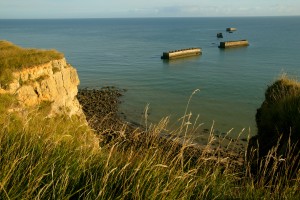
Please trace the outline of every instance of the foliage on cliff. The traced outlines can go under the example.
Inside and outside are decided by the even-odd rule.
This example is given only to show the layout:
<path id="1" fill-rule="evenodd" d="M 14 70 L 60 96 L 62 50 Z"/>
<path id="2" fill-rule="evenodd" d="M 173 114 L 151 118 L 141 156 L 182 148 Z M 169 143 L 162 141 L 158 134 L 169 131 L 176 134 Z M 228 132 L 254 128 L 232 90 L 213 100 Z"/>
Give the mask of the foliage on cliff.
<path id="1" fill-rule="evenodd" d="M 64 56 L 63 54 L 55 50 L 44 50 L 28 48 L 22 48 L 13 44 L 13 43 L 6 41 L 0 41 L 0 85 L 4 85 L 8 83 L 12 80 L 12 73 L 13 71 L 31 67 L 49 62 L 49 61 L 63 58 Z"/>
<path id="2" fill-rule="evenodd" d="M 243 169 L 236 169 L 228 159 L 216 154 L 211 157 L 211 150 L 210 141 L 204 151 L 193 160 L 191 154 L 187 155 L 186 151 L 194 146 L 185 138 L 176 138 L 177 130 L 171 130 L 174 140 L 179 141 L 184 139 L 182 145 L 178 145 L 170 140 L 161 141 L 160 133 L 167 132 L 168 118 L 163 119 L 159 124 L 147 126 L 147 132 L 141 131 L 132 132 L 137 142 L 128 148 L 123 145 L 128 142 L 124 133 L 127 128 L 126 124 L 119 129 L 106 128 L 103 132 L 115 131 L 119 136 L 101 148 L 95 149 L 91 135 L 91 130 L 75 118 L 64 117 L 48 118 L 45 112 L 47 105 L 43 106 L 21 116 L 17 113 L 11 112 L 5 112 L 4 106 L 0 118 L 0 199 L 282 199 L 299 199 L 299 177 L 292 181 L 279 177 L 274 177 L 274 185 L 268 185 L 264 176 L 260 177 L 260 181 L 254 181 L 253 177 L 247 175 L 247 166 Z M 194 133 L 197 126 L 196 122 L 190 122 L 187 116 L 182 124 L 184 133 Z M 5 102 L 7 109 L 12 106 L 11 97 L 0 95 L 0 102 Z M 146 141 L 140 142 L 139 137 L 144 137 Z M 210 140 L 215 140 L 212 133 Z"/>
<path id="3" fill-rule="evenodd" d="M 300 153 L 299 155 L 300 146 L 300 82 L 294 79 L 288 78 L 287 76 L 283 76 L 270 85 L 265 92 L 265 99 L 261 106 L 257 111 L 256 116 L 256 122 L 258 131 L 257 135 L 251 138 L 249 144 L 249 153 L 251 149 L 257 149 L 257 152 L 253 155 L 253 159 L 257 161 L 252 163 L 253 172 L 259 173 L 259 164 L 267 162 L 272 163 L 279 159 L 283 162 L 277 166 L 277 170 L 272 172 L 272 174 L 277 171 L 284 171 L 279 169 L 288 164 L 291 170 L 283 174 L 286 178 L 295 176 L 300 168 Z M 273 151 L 276 155 L 274 158 L 267 160 L 268 154 Z"/>
<path id="4" fill-rule="evenodd" d="M 283 199 L 300 199 L 300 172 L 292 181 L 284 176 L 268 176 L 264 173 L 257 177 L 253 177 L 249 172 L 249 166 L 247 162 L 241 167 L 235 165 L 232 158 L 223 156 L 218 145 L 214 150 L 211 144 L 224 139 L 214 137 L 214 132 L 212 127 L 206 146 L 198 151 L 187 136 L 197 134 L 201 125 L 191 121 L 191 114 L 186 113 L 181 120 L 179 129 L 168 130 L 169 118 L 162 119 L 157 125 L 149 125 L 145 122 L 145 129 L 133 129 L 125 122 L 118 127 L 105 122 L 110 115 L 106 113 L 99 122 L 99 135 L 113 135 L 108 142 L 101 142 L 83 120 L 77 116 L 69 117 L 64 115 L 48 118 L 51 102 L 45 102 L 27 110 L 18 109 L 17 102 L 14 95 L 8 94 L 0 94 L 0 199 Z M 7 42 L 1 41 L 1 59 L 0 84 L 7 83 L 12 71 L 33 65 L 42 64 L 63 55 L 54 53 L 54 57 L 48 57 L 48 53 L 31 50 L 24 50 Z M 268 164 L 260 166 L 263 173 L 267 168 L 278 169 L 278 162 L 273 162 L 271 166 Z M 288 163 L 281 171 L 289 173 L 291 170 Z M 276 151 L 268 155 L 270 159 L 276 156 Z M 226 149 L 235 142 L 230 140 Z M 24 52 L 31 52 L 28 59 Z M 130 139 L 125 133 L 131 132 Z M 104 145 L 99 149 L 100 142 Z M 167 139 L 161 135 L 168 135 Z M 46 59 L 41 61 L 42 56 Z"/>
<path id="5" fill-rule="evenodd" d="M 256 117 L 257 124 L 258 128 L 258 134 L 263 136 L 267 139 L 268 137 L 268 142 L 275 140 L 275 144 L 281 134 L 286 141 L 290 135 L 293 142 L 297 142 L 300 138 L 300 82 L 286 77 L 282 77 L 271 85 L 267 89 L 265 93 L 265 100 L 261 106 L 258 110 Z"/>

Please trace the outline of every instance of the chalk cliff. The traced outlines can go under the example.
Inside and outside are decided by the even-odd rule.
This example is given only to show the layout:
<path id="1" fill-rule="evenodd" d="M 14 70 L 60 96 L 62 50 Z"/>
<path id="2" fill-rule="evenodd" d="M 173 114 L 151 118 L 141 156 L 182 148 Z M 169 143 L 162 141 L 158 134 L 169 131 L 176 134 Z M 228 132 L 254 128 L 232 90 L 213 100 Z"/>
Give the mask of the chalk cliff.
<path id="1" fill-rule="evenodd" d="M 77 87 L 79 84 L 79 80 L 78 75 L 76 69 L 66 62 L 65 58 L 57 60 L 53 60 L 47 63 L 35 66 L 21 70 L 22 71 L 13 72 L 13 80 L 5 89 L 0 87 L 0 93 L 6 93 L 15 94 L 18 101 L 21 107 L 22 108 L 34 106 L 39 104 L 42 102 L 47 102 L 51 103 L 51 108 L 50 115 L 62 113 L 66 114 L 70 116 L 75 115 L 84 116 L 80 105 L 76 97 L 78 91 Z"/>

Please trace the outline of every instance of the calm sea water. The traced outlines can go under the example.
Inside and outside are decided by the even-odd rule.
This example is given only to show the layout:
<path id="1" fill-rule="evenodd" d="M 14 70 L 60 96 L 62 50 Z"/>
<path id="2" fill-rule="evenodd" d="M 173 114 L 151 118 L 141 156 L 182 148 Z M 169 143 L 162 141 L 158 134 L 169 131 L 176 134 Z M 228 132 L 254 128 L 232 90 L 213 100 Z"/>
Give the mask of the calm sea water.
<path id="1" fill-rule="evenodd" d="M 149 116 L 149 122 L 156 122 L 166 116 L 171 116 L 171 123 L 175 122 L 184 114 L 190 95 L 197 89 L 201 89 L 193 97 L 189 104 L 188 111 L 193 113 L 194 119 L 199 113 L 199 121 L 204 123 L 203 128 L 209 128 L 214 121 L 214 128 L 225 132 L 234 127 L 234 132 L 239 132 L 242 128 L 251 129 L 251 133 L 255 135 L 255 116 L 256 110 L 263 101 L 265 88 L 270 84 L 282 73 L 287 73 L 294 76 L 300 76 L 300 17 L 254 17 L 250 18 L 171 18 L 139 19 L 87 19 L 53 20 L 0 20 L 0 40 L 7 40 L 24 47 L 53 48 L 63 52 L 70 64 L 77 68 L 81 82 L 80 87 L 98 88 L 104 86 L 116 86 L 128 90 L 122 100 L 121 111 L 125 113 L 129 121 L 142 122 L 142 114 L 146 105 L 150 103 Z M 163 51 L 185 48 L 198 47 L 202 48 L 203 55 L 196 57 L 165 62 L 160 59 Z M 217 47 L 221 40 L 247 39 L 250 43 L 249 47 L 222 50 Z M 226 33 L 226 27 L 236 27 L 237 31 L 233 33 Z M 224 39 L 215 38 L 218 32 L 223 32 Z"/>

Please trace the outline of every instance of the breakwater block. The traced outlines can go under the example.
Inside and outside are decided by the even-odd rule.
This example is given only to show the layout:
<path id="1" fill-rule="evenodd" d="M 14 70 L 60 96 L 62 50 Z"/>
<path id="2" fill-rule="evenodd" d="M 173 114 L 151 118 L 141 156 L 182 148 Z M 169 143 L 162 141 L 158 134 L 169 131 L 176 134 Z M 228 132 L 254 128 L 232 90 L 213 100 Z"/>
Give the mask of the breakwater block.
<path id="1" fill-rule="evenodd" d="M 238 29 L 236 28 L 226 28 L 226 31 L 230 32 L 235 31 Z"/>
<path id="2" fill-rule="evenodd" d="M 161 59 L 174 59 L 186 57 L 193 56 L 201 55 L 202 54 L 202 50 L 199 48 L 189 48 L 185 49 L 175 50 L 167 52 L 163 52 L 163 56 L 162 54 Z"/>
<path id="3" fill-rule="evenodd" d="M 239 40 L 235 41 L 228 41 L 220 42 L 219 48 L 225 48 L 238 47 L 245 46 L 249 46 L 249 42 L 246 40 Z"/>

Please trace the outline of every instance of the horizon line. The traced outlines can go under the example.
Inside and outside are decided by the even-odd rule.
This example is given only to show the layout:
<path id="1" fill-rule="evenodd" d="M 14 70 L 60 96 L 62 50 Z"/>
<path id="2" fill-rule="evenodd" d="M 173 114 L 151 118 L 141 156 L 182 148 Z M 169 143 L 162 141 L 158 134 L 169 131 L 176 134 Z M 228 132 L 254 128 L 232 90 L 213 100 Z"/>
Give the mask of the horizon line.
<path id="1" fill-rule="evenodd" d="M 151 17 L 108 17 L 59 17 L 41 18 L 0 18 L 0 20 L 51 20 L 74 19 L 150 19 L 169 18 L 255 18 L 260 17 L 258 18 L 271 17 L 300 17 L 300 15 L 274 15 L 264 16 L 259 15 L 255 16 L 167 16 L 155 17 L 157 16 Z"/>

